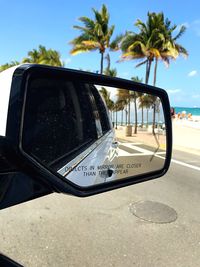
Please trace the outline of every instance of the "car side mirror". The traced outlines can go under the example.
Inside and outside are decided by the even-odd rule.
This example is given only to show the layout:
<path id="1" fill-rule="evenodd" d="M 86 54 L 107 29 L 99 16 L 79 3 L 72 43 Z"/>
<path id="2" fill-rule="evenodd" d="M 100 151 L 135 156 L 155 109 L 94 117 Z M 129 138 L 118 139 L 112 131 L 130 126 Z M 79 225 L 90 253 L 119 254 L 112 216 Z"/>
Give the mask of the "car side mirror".
<path id="1" fill-rule="evenodd" d="M 53 191 L 80 196 L 87 196 L 160 177 L 165 174 L 169 167 L 171 157 L 172 141 L 170 107 L 167 93 L 162 89 L 122 79 L 68 69 L 26 64 L 16 68 L 11 78 L 10 98 L 8 108 L 5 134 L 0 133 L 5 136 L 0 139 L 0 144 L 9 143 L 11 153 L 4 148 L 0 152 L 11 167 L 6 170 L 8 174 L 14 166 L 16 170 L 26 175 L 32 180 L 37 179 Z M 35 197 L 33 189 L 31 198 Z"/>

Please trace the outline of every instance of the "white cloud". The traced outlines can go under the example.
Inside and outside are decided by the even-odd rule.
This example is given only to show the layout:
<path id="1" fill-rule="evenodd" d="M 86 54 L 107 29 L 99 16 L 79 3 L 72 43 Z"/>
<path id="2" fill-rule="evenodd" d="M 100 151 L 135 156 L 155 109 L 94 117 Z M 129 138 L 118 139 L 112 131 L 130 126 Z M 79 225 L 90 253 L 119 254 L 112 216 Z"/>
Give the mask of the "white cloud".
<path id="1" fill-rule="evenodd" d="M 190 77 L 193 77 L 197 75 L 197 70 L 194 70 L 188 73 L 189 78 Z"/>
<path id="2" fill-rule="evenodd" d="M 170 89 L 166 91 L 168 92 L 166 93 L 171 94 L 176 94 L 182 91 L 179 89 Z"/>

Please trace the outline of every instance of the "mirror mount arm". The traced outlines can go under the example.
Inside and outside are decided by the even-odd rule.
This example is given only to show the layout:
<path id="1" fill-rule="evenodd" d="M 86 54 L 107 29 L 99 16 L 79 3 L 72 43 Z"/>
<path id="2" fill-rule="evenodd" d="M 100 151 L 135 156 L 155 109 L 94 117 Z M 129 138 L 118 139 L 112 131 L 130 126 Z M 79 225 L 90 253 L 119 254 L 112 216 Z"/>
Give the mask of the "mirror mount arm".
<path id="1" fill-rule="evenodd" d="M 0 136 L 0 160 L 1 168 L 0 173 L 3 172 L 12 172 L 17 170 L 17 162 L 14 160 L 15 156 L 15 151 L 13 148 L 13 147 L 7 138 L 5 137 Z"/>
<path id="2" fill-rule="evenodd" d="M 0 174 L 0 209 L 2 209 L 15 205 L 52 193 L 54 191 L 49 184 L 43 182 L 37 174 L 32 174 L 34 175 L 29 174 L 23 166 L 23 161 L 21 161 L 12 145 L 6 137 L 0 137 L 0 163 L 1 167 Z"/>

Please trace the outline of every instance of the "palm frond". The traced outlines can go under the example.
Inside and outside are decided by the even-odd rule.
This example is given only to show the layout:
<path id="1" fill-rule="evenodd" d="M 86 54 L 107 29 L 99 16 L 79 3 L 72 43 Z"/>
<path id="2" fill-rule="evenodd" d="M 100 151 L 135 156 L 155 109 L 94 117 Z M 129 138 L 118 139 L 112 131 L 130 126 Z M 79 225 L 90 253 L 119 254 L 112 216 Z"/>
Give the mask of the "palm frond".
<path id="1" fill-rule="evenodd" d="M 73 28 L 76 29 L 80 30 L 84 32 L 88 32 L 90 30 L 88 28 L 76 25 L 74 25 Z"/>
<path id="2" fill-rule="evenodd" d="M 110 43 L 110 49 L 114 51 L 121 49 L 120 48 L 121 42 L 124 37 L 124 34 L 119 34 L 121 35 L 117 35 L 114 40 Z"/>
<path id="3" fill-rule="evenodd" d="M 136 41 L 138 41 L 139 37 L 138 39 L 138 35 L 132 32 L 133 33 L 126 33 L 121 40 L 121 48 L 122 52 L 125 52 L 131 44 L 132 44 Z"/>
<path id="4" fill-rule="evenodd" d="M 112 25 L 108 30 L 108 35 L 110 39 L 111 37 L 112 36 L 115 29 L 115 25 Z"/>
<path id="5" fill-rule="evenodd" d="M 83 21 L 83 23 L 85 26 L 87 28 L 91 30 L 93 30 L 95 25 L 94 21 L 91 19 L 87 17 L 83 16 L 84 17 L 80 17 L 79 19 L 82 23 Z"/>
<path id="6" fill-rule="evenodd" d="M 166 57 L 162 56 L 162 59 L 164 64 L 168 69 L 170 62 L 170 57 Z"/>
<path id="7" fill-rule="evenodd" d="M 71 41 L 68 43 L 74 45 L 78 45 L 82 43 L 84 41 L 91 39 L 91 36 L 86 33 L 85 33 L 81 35 L 76 38 L 75 38 Z"/>
<path id="8" fill-rule="evenodd" d="M 133 76 L 135 77 L 131 77 L 131 80 L 135 82 L 142 83 L 143 79 L 138 77 L 139 76 Z"/>
<path id="9" fill-rule="evenodd" d="M 94 29 L 96 34 L 97 34 L 98 37 L 102 37 L 104 35 L 103 32 L 102 28 L 100 24 L 96 24 Z"/>
<path id="10" fill-rule="evenodd" d="M 32 63 L 30 58 L 28 57 L 22 59 L 22 63 Z"/>
<path id="11" fill-rule="evenodd" d="M 181 45 L 176 43 L 175 46 L 175 47 L 181 55 L 187 58 L 189 55 L 188 51 L 182 46 Z"/>
<path id="12" fill-rule="evenodd" d="M 97 10 L 93 8 L 92 10 L 93 10 L 95 17 L 96 22 L 101 24 L 102 23 L 102 19 L 101 15 Z"/>
<path id="13" fill-rule="evenodd" d="M 149 51 L 153 56 L 153 57 L 160 58 L 161 56 L 159 50 L 155 48 L 150 48 Z"/>
<path id="14" fill-rule="evenodd" d="M 106 21 L 106 25 L 108 23 L 109 19 L 109 14 L 106 6 L 105 5 L 105 4 L 102 5 L 101 14 L 102 18 L 105 23 Z"/>
<path id="15" fill-rule="evenodd" d="M 121 61 L 128 60 L 136 59 L 140 59 L 144 58 L 144 55 L 142 54 L 137 53 L 133 52 L 126 52 L 128 53 L 123 53 L 121 57 Z"/>
<path id="16" fill-rule="evenodd" d="M 86 41 L 82 41 L 82 45 L 83 45 L 90 50 L 91 49 L 101 48 L 100 47 L 100 46 L 99 42 L 98 42 L 91 40 L 84 40 Z"/>
<path id="17" fill-rule="evenodd" d="M 175 41 L 181 37 L 185 32 L 186 31 L 186 27 L 183 25 L 182 25 L 179 32 L 173 39 L 173 41 Z"/>
<path id="18" fill-rule="evenodd" d="M 89 48 L 83 45 L 79 45 L 81 46 L 77 46 L 70 50 L 70 54 L 72 55 L 76 55 L 84 52 L 88 52 L 91 50 Z"/>
<path id="19" fill-rule="evenodd" d="M 138 18 L 134 25 L 140 29 L 140 31 L 144 33 L 148 31 L 147 29 L 147 25 L 143 22 L 140 20 Z"/>
<path id="20" fill-rule="evenodd" d="M 137 64 L 135 67 L 137 68 L 147 63 L 148 60 L 144 60 L 146 61 L 142 61 L 142 62 Z"/>

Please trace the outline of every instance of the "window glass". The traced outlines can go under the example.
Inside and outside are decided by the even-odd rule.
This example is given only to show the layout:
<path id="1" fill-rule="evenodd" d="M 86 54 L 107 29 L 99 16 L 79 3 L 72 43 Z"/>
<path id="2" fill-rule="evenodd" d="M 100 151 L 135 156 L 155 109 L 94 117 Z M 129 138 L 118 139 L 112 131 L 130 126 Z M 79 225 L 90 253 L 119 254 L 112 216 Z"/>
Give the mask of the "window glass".
<path id="1" fill-rule="evenodd" d="M 82 90 L 82 87 L 78 83 L 74 82 L 66 81 L 66 79 L 45 78 L 36 78 L 31 80 L 28 86 L 24 122 L 23 146 L 24 150 L 44 163 L 50 165 L 55 164 L 59 161 L 61 164 L 61 160 L 64 156 L 66 163 L 66 156 L 70 161 L 75 155 L 74 151 L 79 151 L 87 145 L 96 140 L 96 131 L 95 122 L 91 110 L 87 90 Z"/>
<path id="2" fill-rule="evenodd" d="M 111 129 L 111 126 L 108 117 L 108 112 L 102 99 L 101 96 L 97 90 L 97 88 L 93 85 L 90 86 L 93 95 L 94 97 L 95 104 L 97 108 L 100 118 L 102 130 L 103 134 Z"/>

